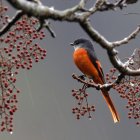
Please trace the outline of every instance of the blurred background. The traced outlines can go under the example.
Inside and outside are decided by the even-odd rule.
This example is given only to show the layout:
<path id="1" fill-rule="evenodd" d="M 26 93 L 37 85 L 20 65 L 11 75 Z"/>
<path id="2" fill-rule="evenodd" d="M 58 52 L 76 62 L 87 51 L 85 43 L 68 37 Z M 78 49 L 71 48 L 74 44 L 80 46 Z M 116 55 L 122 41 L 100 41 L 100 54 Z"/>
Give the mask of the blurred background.
<path id="1" fill-rule="evenodd" d="M 45 32 L 47 37 L 39 43 L 43 48 L 47 49 L 47 56 L 44 60 L 37 64 L 34 64 L 32 69 L 29 71 L 22 70 L 18 77 L 17 87 L 21 90 L 21 94 L 18 97 L 19 101 L 18 106 L 18 110 L 15 114 L 14 119 L 14 131 L 12 135 L 6 132 L 0 134 L 0 138 L 4 140 L 66 140 L 124 140 L 139 139 L 139 130 L 140 128 L 135 125 L 135 121 L 127 118 L 127 110 L 125 106 L 127 102 L 119 97 L 118 93 L 113 90 L 110 90 L 110 94 L 119 113 L 121 119 L 120 123 L 116 124 L 113 123 L 111 115 L 99 91 L 93 89 L 87 90 L 90 94 L 89 104 L 94 104 L 96 107 L 96 111 L 93 116 L 93 120 L 90 120 L 86 117 L 77 120 L 75 116 L 72 114 L 71 109 L 76 105 L 74 99 L 71 95 L 71 90 L 75 88 L 79 89 L 82 85 L 72 78 L 73 73 L 80 75 L 81 73 L 74 64 L 72 59 L 73 49 L 69 44 L 79 37 L 89 38 L 79 25 L 75 23 L 62 22 L 56 21 L 51 21 L 53 30 L 55 31 L 56 35 L 55 39 L 51 37 L 47 30 Z M 131 14 L 127 15 L 127 13 L 140 13 L 140 1 L 137 4 L 131 5 L 122 10 L 102 12 L 98 12 L 91 17 L 91 21 L 94 28 L 107 38 L 110 41 L 120 40 L 130 34 L 140 23 L 140 14 Z M 62 10 L 73 6 L 79 2 L 79 0 L 42 0 L 43 5 L 52 6 L 57 9 Z M 129 42 L 129 44 L 121 46 L 119 49 L 119 56 L 122 58 L 130 56 L 135 48 L 139 48 L 140 36 L 138 35 L 136 39 Z M 102 64 L 104 73 L 107 73 L 112 66 L 109 61 L 106 51 L 93 41 L 93 43 L 97 54 Z M 10 16 L 14 15 L 15 10 L 10 7 Z M 94 1 L 89 0 L 87 7 L 92 5 Z M 9 6 L 9 5 L 5 2 Z"/>

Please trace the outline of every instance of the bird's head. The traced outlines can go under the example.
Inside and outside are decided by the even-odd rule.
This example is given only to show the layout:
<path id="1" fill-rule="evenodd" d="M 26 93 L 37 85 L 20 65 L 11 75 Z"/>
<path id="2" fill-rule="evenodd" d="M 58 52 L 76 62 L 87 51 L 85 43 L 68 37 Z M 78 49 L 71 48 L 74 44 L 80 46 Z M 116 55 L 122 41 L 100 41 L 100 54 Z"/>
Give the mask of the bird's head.
<path id="1" fill-rule="evenodd" d="M 90 49 L 94 50 L 93 46 L 90 40 L 82 38 L 76 40 L 72 43 L 69 44 L 74 47 L 75 51 L 76 50 L 80 48 Z"/>

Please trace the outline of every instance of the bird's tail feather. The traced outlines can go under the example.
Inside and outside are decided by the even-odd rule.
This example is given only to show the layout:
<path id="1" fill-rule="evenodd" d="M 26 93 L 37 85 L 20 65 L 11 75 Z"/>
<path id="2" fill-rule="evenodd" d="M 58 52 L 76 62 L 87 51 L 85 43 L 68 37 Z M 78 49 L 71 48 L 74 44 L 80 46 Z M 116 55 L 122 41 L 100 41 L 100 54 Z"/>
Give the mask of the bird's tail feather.
<path id="1" fill-rule="evenodd" d="M 119 115 L 118 114 L 116 110 L 110 97 L 108 92 L 106 90 L 102 90 L 102 93 L 105 100 L 109 108 L 112 115 L 112 117 L 114 121 L 114 123 L 116 123 L 120 121 Z"/>

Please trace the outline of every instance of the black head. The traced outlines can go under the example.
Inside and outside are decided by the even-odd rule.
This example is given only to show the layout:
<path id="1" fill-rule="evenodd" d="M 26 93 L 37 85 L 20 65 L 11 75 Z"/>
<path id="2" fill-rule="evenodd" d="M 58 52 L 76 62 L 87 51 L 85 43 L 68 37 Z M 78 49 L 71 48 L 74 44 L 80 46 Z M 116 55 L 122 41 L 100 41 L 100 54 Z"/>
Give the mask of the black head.
<path id="1" fill-rule="evenodd" d="M 90 40 L 82 38 L 75 40 L 74 42 L 69 45 L 74 46 L 75 49 L 80 48 L 90 49 L 94 50 L 93 46 Z"/>

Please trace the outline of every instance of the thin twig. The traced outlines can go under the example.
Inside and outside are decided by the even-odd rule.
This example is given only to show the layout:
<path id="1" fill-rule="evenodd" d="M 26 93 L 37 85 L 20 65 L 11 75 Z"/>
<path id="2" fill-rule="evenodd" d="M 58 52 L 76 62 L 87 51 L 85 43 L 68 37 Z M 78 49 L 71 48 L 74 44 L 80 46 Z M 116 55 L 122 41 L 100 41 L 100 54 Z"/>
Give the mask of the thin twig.
<path id="1" fill-rule="evenodd" d="M 21 18 L 24 14 L 24 12 L 22 11 L 17 11 L 17 12 L 13 18 L 4 26 L 3 27 L 0 31 L 0 36 L 4 34 L 8 31 L 9 31 L 10 28 Z"/>
<path id="2" fill-rule="evenodd" d="M 124 44 L 127 44 L 130 40 L 135 39 L 135 38 L 140 32 L 140 24 L 130 35 L 119 41 L 112 42 L 113 47 L 117 47 Z"/>
<path id="3" fill-rule="evenodd" d="M 42 19 L 38 20 L 40 21 L 40 25 L 37 30 L 38 31 L 39 31 L 43 28 L 45 27 L 49 32 L 54 39 L 56 36 L 55 32 L 53 30 L 50 26 L 51 25 L 50 22 Z"/>
<path id="4" fill-rule="evenodd" d="M 57 37 L 56 36 L 55 32 L 54 31 L 51 27 L 51 25 L 49 21 L 46 21 L 44 25 L 44 27 L 46 27 L 53 38 Z"/>
<path id="5" fill-rule="evenodd" d="M 115 84 L 119 84 L 121 81 L 125 76 L 122 74 L 118 75 L 118 78 L 113 82 L 108 84 L 108 83 L 103 85 L 94 83 L 93 80 L 89 79 L 91 80 L 84 80 L 78 76 L 74 74 L 71 76 L 78 81 L 84 84 L 85 84 L 90 87 L 97 88 L 95 89 L 99 90 L 103 89 L 110 90 L 110 88 L 112 88 Z"/>

